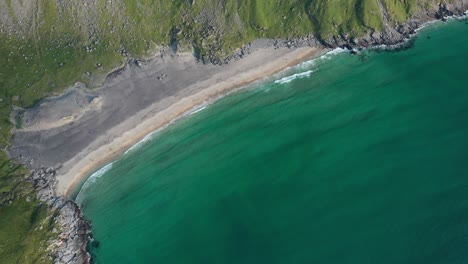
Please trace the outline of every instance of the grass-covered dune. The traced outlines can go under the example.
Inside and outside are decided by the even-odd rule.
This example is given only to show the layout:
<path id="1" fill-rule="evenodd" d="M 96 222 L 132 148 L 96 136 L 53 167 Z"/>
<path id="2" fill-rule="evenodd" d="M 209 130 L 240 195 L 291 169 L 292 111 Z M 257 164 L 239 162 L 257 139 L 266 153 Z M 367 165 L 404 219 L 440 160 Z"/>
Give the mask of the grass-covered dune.
<path id="1" fill-rule="evenodd" d="M 433 11 L 441 2 L 437 0 L 191 0 L 0 0 L 0 147 L 6 148 L 10 141 L 12 125 L 9 115 L 14 106 L 29 107 L 45 96 L 62 91 L 68 86 L 78 81 L 94 86 L 98 85 L 110 70 L 121 65 L 129 57 L 138 58 L 150 56 L 163 45 L 187 51 L 194 51 L 198 57 L 226 58 L 243 45 L 258 38 L 291 38 L 312 37 L 323 42 L 336 37 L 349 39 L 383 31 L 388 27 L 397 28 L 419 13 L 429 10 Z M 4 153 L 0 153 L 0 263 L 38 263 L 50 261 L 45 252 L 49 231 L 54 227 L 48 221 L 50 214 L 36 199 L 31 185 L 23 180 L 28 173 L 23 167 L 12 164 Z M 461 2 L 465 0 L 448 0 L 444 2 Z"/>

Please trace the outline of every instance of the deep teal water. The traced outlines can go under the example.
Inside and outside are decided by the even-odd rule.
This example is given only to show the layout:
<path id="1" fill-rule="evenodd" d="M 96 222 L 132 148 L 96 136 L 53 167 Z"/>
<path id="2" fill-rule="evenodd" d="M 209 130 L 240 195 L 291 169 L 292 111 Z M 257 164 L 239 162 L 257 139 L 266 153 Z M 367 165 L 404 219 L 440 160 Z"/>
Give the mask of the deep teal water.
<path id="1" fill-rule="evenodd" d="M 96 263 L 415 263 L 468 263 L 468 26 L 466 22 L 431 25 L 421 32 L 411 48 L 397 51 L 366 51 L 357 56 L 346 53 L 326 56 L 296 67 L 267 81 L 231 95 L 154 135 L 150 141 L 117 160 L 99 177 L 95 175 L 87 182 L 78 197 L 85 214 L 92 222 L 96 242 L 92 250 Z M 302 74 L 293 80 L 292 74 Z"/>

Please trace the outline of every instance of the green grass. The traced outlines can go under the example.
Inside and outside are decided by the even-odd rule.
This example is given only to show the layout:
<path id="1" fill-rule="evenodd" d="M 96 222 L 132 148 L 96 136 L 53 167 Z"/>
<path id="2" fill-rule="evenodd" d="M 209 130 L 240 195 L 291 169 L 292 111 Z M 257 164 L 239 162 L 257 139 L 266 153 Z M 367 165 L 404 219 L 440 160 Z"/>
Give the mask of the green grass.
<path id="1" fill-rule="evenodd" d="M 353 0 L 347 1 L 331 0 L 329 1 L 316 1 L 311 4 L 310 8 L 312 16 L 317 22 L 320 35 L 324 38 L 341 34 L 355 36 L 360 36 L 370 29 L 379 31 L 382 27 L 382 19 L 381 14 L 375 1 L 373 0 Z"/>
<path id="2" fill-rule="evenodd" d="M 0 123 L 3 145 L 8 139 L 8 122 L 5 118 L 5 113 L 9 112 L 12 104 L 23 107 L 27 107 L 46 95 L 62 90 L 78 80 L 93 86 L 98 85 L 108 71 L 122 63 L 124 59 L 119 50 L 125 49 L 131 56 L 138 57 L 145 56 L 161 44 L 168 45 L 171 41 L 171 32 L 176 29 L 181 32 L 175 37 L 185 50 L 190 50 L 193 43 L 198 47 L 201 55 L 211 54 L 224 59 L 243 44 L 258 38 L 285 38 L 298 37 L 311 34 L 324 38 L 343 35 L 352 37 L 362 35 L 371 30 L 378 31 L 382 29 L 382 16 L 376 0 L 285 0 L 281 1 L 261 0 L 202 0 L 192 1 L 180 0 L 166 1 L 144 0 L 126 0 L 116 1 L 111 5 L 105 0 L 99 0 L 95 7 L 71 3 L 65 8 L 58 8 L 55 0 L 42 0 L 38 2 L 41 11 L 31 23 L 33 27 L 17 26 L 18 34 L 9 35 L 0 33 L 0 55 L 5 61 L 0 70 L 0 111 L 3 118 Z M 416 0 L 382 0 L 394 22 L 399 23 L 406 20 L 417 8 Z M 15 14 L 4 10 L 16 20 Z M 20 100 L 12 101 L 14 96 L 20 96 Z M 98 63 L 103 67 L 96 67 Z M 86 47 L 92 50 L 87 52 Z"/>
<path id="3" fill-rule="evenodd" d="M 182 50 L 191 50 L 195 46 L 200 56 L 210 55 L 223 59 L 246 43 L 258 38 L 290 38 L 311 35 L 326 39 L 335 36 L 360 36 L 370 31 L 380 31 L 383 26 L 383 19 L 377 0 L 175 0 L 123 0 L 117 1 L 97 0 L 95 5 L 84 5 L 90 1 L 72 1 L 40 0 L 34 2 L 32 16 L 23 17 L 14 10 L 23 10 L 27 7 L 13 8 L 16 3 L 22 5 L 21 1 L 5 0 L 7 10 L 0 10 L 1 15 L 9 16 L 14 25 L 0 25 L 0 29 L 13 28 L 14 32 L 0 31 L 0 146 L 4 148 L 10 144 L 12 126 L 9 115 L 14 106 L 29 107 L 45 96 L 61 92 L 67 87 L 78 81 L 83 82 L 92 87 L 99 85 L 110 70 L 122 64 L 126 58 L 120 53 L 124 50 L 133 57 L 149 56 L 159 45 L 167 45 L 176 40 Z M 12 164 L 2 151 L 0 158 L 0 263 L 48 263 L 45 251 L 45 246 L 52 227 L 48 224 L 48 211 L 36 200 L 31 186 L 22 180 L 28 173 L 24 167 Z M 404 22 L 418 9 L 437 2 L 430 0 L 380 0 L 390 15 L 390 23 L 397 24 Z M 18 21 L 25 21 L 21 26 Z M 25 200 L 29 195 L 30 201 Z"/>
<path id="4" fill-rule="evenodd" d="M 36 200 L 34 191 L 31 185 L 23 180 L 24 175 L 28 175 L 27 169 L 20 165 L 13 165 L 8 159 L 4 152 L 0 152 L 0 255 L 1 263 L 51 263 L 46 250 L 47 246 L 47 242 L 53 235 L 52 231 L 53 225 L 50 220 L 50 214 L 45 206 Z"/>
<path id="5" fill-rule="evenodd" d="M 51 263 L 46 251 L 47 247 L 46 241 L 53 236 L 51 231 L 53 227 L 48 220 L 48 212 L 46 208 L 38 205 L 37 201 L 33 202 L 27 202 L 24 197 L 15 200 L 12 204 L 0 206 L 0 249 L 1 263 L 9 264 L 10 263 Z"/>
<path id="6" fill-rule="evenodd" d="M 23 166 L 14 164 L 9 161 L 7 155 L 2 151 L 0 154 L 0 206 L 8 203 L 8 201 L 16 198 L 21 196 L 25 196 L 32 192 L 32 188 L 31 185 L 23 181 L 24 175 L 28 174 L 27 170 Z"/>
<path id="7" fill-rule="evenodd" d="M 399 0 L 383 0 L 384 4 L 389 13 L 390 16 L 393 17 L 396 22 L 401 23 L 402 23 L 407 20 L 414 11 L 416 7 L 416 0 L 407 0 L 403 1 Z"/>

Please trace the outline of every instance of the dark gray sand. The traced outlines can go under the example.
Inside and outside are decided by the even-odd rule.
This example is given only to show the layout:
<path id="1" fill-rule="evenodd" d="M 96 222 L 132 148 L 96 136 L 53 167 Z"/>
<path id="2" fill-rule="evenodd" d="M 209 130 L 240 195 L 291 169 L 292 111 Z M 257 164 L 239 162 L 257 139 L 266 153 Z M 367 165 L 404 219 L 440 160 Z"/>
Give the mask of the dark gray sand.
<path id="1" fill-rule="evenodd" d="M 152 131 L 161 127 L 194 107 L 228 92 L 233 89 L 261 79 L 318 54 L 324 51 L 312 48 L 299 48 L 295 49 L 281 48 L 259 48 L 244 58 L 222 66 L 198 64 L 190 53 L 155 58 L 146 62 L 130 63 L 120 71 L 110 75 L 101 87 L 92 91 L 80 84 L 70 88 L 61 96 L 46 99 L 24 112 L 21 128 L 14 131 L 13 145 L 9 150 L 10 156 L 16 158 L 31 168 L 48 167 L 59 168 L 57 178 L 57 194 L 67 195 L 85 177 L 104 164 L 115 158 Z"/>

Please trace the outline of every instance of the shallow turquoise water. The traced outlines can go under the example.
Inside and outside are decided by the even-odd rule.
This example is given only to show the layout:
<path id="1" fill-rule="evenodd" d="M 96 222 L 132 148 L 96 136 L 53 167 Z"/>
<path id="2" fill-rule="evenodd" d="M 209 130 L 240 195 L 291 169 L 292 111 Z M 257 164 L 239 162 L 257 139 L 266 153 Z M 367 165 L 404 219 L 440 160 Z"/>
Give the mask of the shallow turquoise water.
<path id="1" fill-rule="evenodd" d="M 468 25 L 464 22 L 452 22 L 444 25 L 437 24 L 422 32 L 411 49 L 389 52 L 368 51 L 356 56 L 346 53 L 328 55 L 297 67 L 270 80 L 227 97 L 198 113 L 182 120 L 153 136 L 151 142 L 131 151 L 115 162 L 100 177 L 92 176 L 77 198 L 92 223 L 97 246 L 91 249 L 97 263 L 468 263 L 468 67 Z M 286 78 L 299 73 L 297 78 Z"/>

